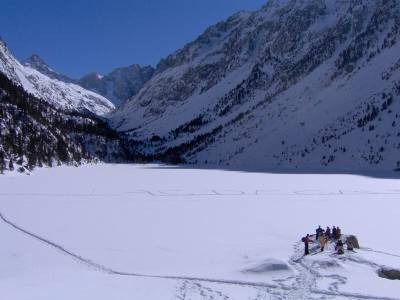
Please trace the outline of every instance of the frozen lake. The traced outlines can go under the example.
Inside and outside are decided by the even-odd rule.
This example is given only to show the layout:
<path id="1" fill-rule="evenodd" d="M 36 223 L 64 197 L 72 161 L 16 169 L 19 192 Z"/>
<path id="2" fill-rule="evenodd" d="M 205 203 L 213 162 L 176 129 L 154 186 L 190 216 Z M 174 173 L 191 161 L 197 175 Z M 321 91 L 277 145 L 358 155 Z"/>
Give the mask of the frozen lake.
<path id="1" fill-rule="evenodd" d="M 400 299 L 400 282 L 379 278 L 376 271 L 382 266 L 400 268 L 400 240 L 396 237 L 399 225 L 400 187 L 398 179 L 381 179 L 351 175 L 275 174 L 169 168 L 153 165 L 100 165 L 36 170 L 32 175 L 8 175 L 0 177 L 0 211 L 5 219 L 0 224 L 0 234 L 2 241 L 0 248 L 0 289 L 7 299 L 198 299 Z M 307 233 L 313 233 L 318 225 L 326 226 L 339 225 L 345 234 L 356 234 L 362 247 L 357 253 L 348 253 L 341 257 L 334 255 L 333 244 L 322 254 L 313 249 L 314 255 L 301 259 L 303 247 L 299 239 Z"/>

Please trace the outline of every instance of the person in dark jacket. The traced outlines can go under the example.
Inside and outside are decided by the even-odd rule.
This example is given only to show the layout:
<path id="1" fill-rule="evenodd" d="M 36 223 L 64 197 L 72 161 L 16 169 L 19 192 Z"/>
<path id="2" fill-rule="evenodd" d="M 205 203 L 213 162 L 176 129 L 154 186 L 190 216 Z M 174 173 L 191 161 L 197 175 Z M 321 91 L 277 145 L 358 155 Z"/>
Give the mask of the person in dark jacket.
<path id="1" fill-rule="evenodd" d="M 335 226 L 333 226 L 332 233 L 333 240 L 334 239 L 338 239 L 336 238 L 337 234 L 337 230 Z"/>
<path id="2" fill-rule="evenodd" d="M 316 230 L 316 236 L 315 240 L 318 241 L 319 240 L 319 236 L 323 233 L 323 230 L 320 225 L 319 226 Z"/>
<path id="3" fill-rule="evenodd" d="M 329 226 L 326 228 L 325 235 L 325 236 L 327 240 L 331 239 L 331 230 Z"/>
<path id="4" fill-rule="evenodd" d="M 308 233 L 306 236 L 302 238 L 302 242 L 304 243 L 305 247 L 305 251 L 304 255 L 308 255 L 310 254 L 309 251 L 309 243 L 311 243 L 312 242 Z"/>
<path id="5" fill-rule="evenodd" d="M 341 229 L 338 227 L 337 226 L 336 233 L 337 238 L 335 239 L 340 239 L 341 237 Z"/>
<path id="6" fill-rule="evenodd" d="M 344 253 L 344 246 L 343 242 L 339 239 L 339 240 L 336 245 L 335 249 L 336 249 L 338 255 L 343 255 Z"/>

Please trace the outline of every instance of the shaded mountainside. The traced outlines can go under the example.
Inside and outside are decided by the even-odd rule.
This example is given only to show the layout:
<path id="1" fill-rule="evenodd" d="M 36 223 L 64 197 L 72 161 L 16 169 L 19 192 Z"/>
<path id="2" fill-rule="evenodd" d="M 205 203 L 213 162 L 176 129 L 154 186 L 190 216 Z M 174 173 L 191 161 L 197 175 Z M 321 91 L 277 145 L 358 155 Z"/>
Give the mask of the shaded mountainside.
<path id="1" fill-rule="evenodd" d="M 146 82 L 151 79 L 154 73 L 154 69 L 151 66 L 141 67 L 135 64 L 130 66 L 116 69 L 109 74 L 104 76 L 102 76 L 96 73 L 91 73 L 85 76 L 78 81 L 78 84 L 87 89 L 95 92 L 105 97 L 114 103 L 114 105 L 118 107 L 126 100 L 137 94 Z"/>
<path id="2" fill-rule="evenodd" d="M 62 164 L 80 164 L 86 162 L 101 160 L 111 162 L 127 161 L 129 156 L 125 150 L 124 143 L 119 134 L 109 128 L 108 124 L 93 114 L 61 110 L 27 93 L 4 75 L 0 72 L 0 174 L 7 170 L 17 170 L 21 172 L 32 169 L 37 166 L 52 166 Z"/>
<path id="3" fill-rule="evenodd" d="M 39 58 L 35 57 L 27 62 L 25 66 L 20 63 L 11 53 L 4 42 L 0 40 L 0 71 L 4 74 L 17 85 L 21 86 L 27 92 L 61 109 L 76 110 L 83 112 L 88 111 L 100 115 L 108 113 L 115 108 L 111 102 L 102 96 L 91 91 L 87 90 L 76 84 L 68 82 L 61 81 L 61 75 L 52 70 Z M 38 72 L 35 68 L 42 69 Z"/>
<path id="4" fill-rule="evenodd" d="M 149 157 L 165 156 L 176 162 L 224 167 L 264 169 L 317 169 L 364 170 L 379 169 L 392 170 L 400 167 L 399 151 L 400 147 L 400 0 L 353 0 L 347 1 L 325 0 L 271 0 L 259 11 L 238 13 L 227 20 L 209 28 L 197 39 L 160 62 L 153 76 L 138 93 L 110 116 L 114 128 L 129 135 L 141 152 Z"/>

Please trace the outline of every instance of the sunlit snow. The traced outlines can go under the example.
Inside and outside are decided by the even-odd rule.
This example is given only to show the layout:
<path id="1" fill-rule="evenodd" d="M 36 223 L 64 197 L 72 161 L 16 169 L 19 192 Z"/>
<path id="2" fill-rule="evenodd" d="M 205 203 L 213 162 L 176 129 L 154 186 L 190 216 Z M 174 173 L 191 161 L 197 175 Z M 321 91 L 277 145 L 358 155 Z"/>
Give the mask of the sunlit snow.
<path id="1" fill-rule="evenodd" d="M 400 268 L 400 243 L 397 235 L 400 187 L 397 180 L 347 175 L 308 175 L 251 173 L 134 165 L 90 165 L 79 168 L 65 167 L 37 170 L 31 176 L 10 174 L 0 177 L 0 209 L 3 219 L 0 223 L 0 288 L 3 299 L 150 299 L 399 299 L 399 282 L 380 278 L 377 273 L 380 267 Z M 301 237 L 307 233 L 313 233 L 318 225 L 326 226 L 340 225 L 344 234 L 356 234 L 362 248 L 339 257 L 334 254 L 333 244 L 322 254 L 312 244 L 312 255 L 304 258 Z"/>

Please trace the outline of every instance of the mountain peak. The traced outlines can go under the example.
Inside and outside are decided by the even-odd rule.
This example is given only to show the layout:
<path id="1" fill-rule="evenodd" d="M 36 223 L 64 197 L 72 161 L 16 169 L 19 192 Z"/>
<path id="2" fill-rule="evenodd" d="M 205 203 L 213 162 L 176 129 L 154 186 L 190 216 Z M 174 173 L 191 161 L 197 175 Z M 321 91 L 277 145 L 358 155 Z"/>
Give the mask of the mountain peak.
<path id="1" fill-rule="evenodd" d="M 34 69 L 47 76 L 53 79 L 54 79 L 67 83 L 75 83 L 75 80 L 72 79 L 67 76 L 64 75 L 59 73 L 51 68 L 38 54 L 32 54 L 29 58 L 23 61 L 23 65 L 32 69 Z"/>
<path id="2" fill-rule="evenodd" d="M 104 114 L 110 112 L 115 106 L 105 98 L 81 87 L 73 83 L 71 79 L 54 71 L 37 55 L 33 55 L 22 64 L 15 58 L 6 46 L 4 42 L 0 42 L 0 73 L 2 73 L 17 86 L 21 87 L 30 94 L 58 108 L 70 110 L 75 110 L 84 112 L 89 111 L 96 114 Z"/>
<path id="3" fill-rule="evenodd" d="M 23 64 L 26 66 L 32 66 L 30 67 L 38 66 L 50 68 L 44 60 L 37 54 L 32 54 L 29 58 L 23 61 Z"/>

